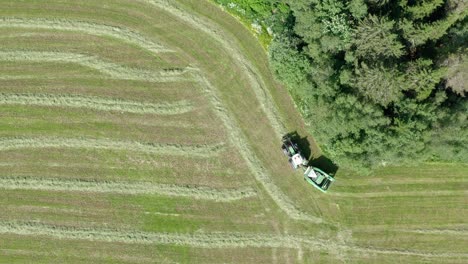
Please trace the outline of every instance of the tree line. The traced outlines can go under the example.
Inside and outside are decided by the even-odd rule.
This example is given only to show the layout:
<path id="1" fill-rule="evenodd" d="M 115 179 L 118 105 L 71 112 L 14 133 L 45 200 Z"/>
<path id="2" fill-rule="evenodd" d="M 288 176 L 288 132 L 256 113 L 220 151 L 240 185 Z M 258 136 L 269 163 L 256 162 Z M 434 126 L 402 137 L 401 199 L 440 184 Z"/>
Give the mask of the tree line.
<path id="1" fill-rule="evenodd" d="M 338 164 L 358 170 L 389 164 L 398 164 L 423 161 L 467 162 L 468 125 L 467 118 L 468 103 L 465 97 L 468 90 L 466 74 L 468 70 L 467 53 L 468 36 L 467 15 L 467 2 L 462 0 L 352 0 L 348 1 L 330 0 L 215 0 L 231 11 L 263 27 L 271 36 L 269 47 L 270 64 L 276 76 L 288 89 L 310 130 L 328 156 Z"/>

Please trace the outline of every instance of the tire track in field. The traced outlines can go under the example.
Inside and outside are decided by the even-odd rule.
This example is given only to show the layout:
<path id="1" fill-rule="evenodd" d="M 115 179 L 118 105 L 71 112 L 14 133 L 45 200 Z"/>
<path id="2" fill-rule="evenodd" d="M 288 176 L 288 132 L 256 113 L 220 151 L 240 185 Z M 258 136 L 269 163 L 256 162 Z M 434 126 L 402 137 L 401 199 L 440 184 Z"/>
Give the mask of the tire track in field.
<path id="1" fill-rule="evenodd" d="M 148 39 L 136 32 L 119 26 L 112 26 L 88 22 L 64 19 L 31 18 L 7 17 L 0 17 L 0 28 L 20 28 L 41 29 L 82 32 L 91 35 L 102 36 L 106 36 L 118 39 L 131 44 L 139 46 L 154 53 L 169 52 L 173 52 L 172 50 L 167 48 Z"/>
<path id="2" fill-rule="evenodd" d="M 154 194 L 168 196 L 186 197 L 203 200 L 211 200 L 219 202 L 229 202 L 252 197 L 257 195 L 256 191 L 250 187 L 244 187 L 232 189 L 216 189 L 203 186 L 178 185 L 170 184 L 156 184 L 148 182 L 98 181 L 89 180 L 71 179 L 43 178 L 23 177 L 0 177 L 0 189 L 13 190 L 33 190 L 56 191 L 79 192 L 106 193 L 128 194 L 132 195 L 145 194 Z"/>
<path id="3" fill-rule="evenodd" d="M 186 74 L 192 68 L 186 68 L 182 69 L 178 68 L 172 69 L 165 69 L 158 71 L 147 70 L 125 67 L 117 64 L 101 60 L 94 56 L 90 56 L 78 53 L 60 52 L 28 51 L 17 51 L 0 51 L 0 61 L 20 61 L 43 62 L 73 63 L 90 68 L 107 75 L 113 79 L 130 80 L 153 82 L 173 82 L 190 80 Z"/>
<path id="4" fill-rule="evenodd" d="M 267 173 L 265 168 L 255 154 L 251 147 L 247 144 L 247 140 L 234 119 L 223 105 L 217 93 L 217 89 L 211 85 L 209 81 L 199 73 L 195 77 L 203 88 L 205 87 L 204 91 L 214 108 L 216 113 L 223 123 L 231 143 L 234 146 L 238 149 L 242 157 L 245 161 L 249 169 L 253 174 L 255 178 L 264 188 L 269 195 L 282 210 L 290 217 L 297 220 L 302 220 L 311 221 L 317 223 L 323 223 L 322 219 L 305 213 L 296 208 L 294 204 L 274 183 L 271 178 Z"/>
<path id="5" fill-rule="evenodd" d="M 169 13 L 177 17 L 189 25 L 206 33 L 215 41 L 219 42 L 226 51 L 227 55 L 232 57 L 236 63 L 246 75 L 260 105 L 266 115 L 278 137 L 279 138 L 287 132 L 285 127 L 282 121 L 278 110 L 272 97 L 261 76 L 256 69 L 236 46 L 232 44 L 237 41 L 234 39 L 225 39 L 223 34 L 224 30 L 220 27 L 202 18 L 196 16 L 187 12 L 181 8 L 177 7 L 174 2 L 170 2 L 166 0 L 138 0 L 164 10 Z"/>
<path id="6" fill-rule="evenodd" d="M 330 193 L 330 195 L 340 197 L 364 198 L 392 197 L 418 196 L 443 196 L 464 195 L 468 195 L 468 190 L 434 190 L 432 191 L 411 191 L 403 192 L 399 191 L 391 192 L 393 191 L 382 192 L 362 193 L 356 192 L 358 193 L 335 192 Z"/>
<path id="7" fill-rule="evenodd" d="M 127 101 L 115 99 L 95 97 L 75 95 L 45 94 L 18 94 L 0 93 L 0 105 L 27 105 L 46 106 L 61 107 L 84 108 L 102 111 L 110 111 L 143 114 L 173 115 L 186 113 L 192 111 L 194 107 L 192 104 L 185 100 L 171 103 L 153 104 L 155 103 L 145 103 L 133 101 Z"/>
<path id="8" fill-rule="evenodd" d="M 460 253 L 438 253 L 406 250 L 394 249 L 384 249 L 354 246 L 343 243 L 338 243 L 332 240 L 328 240 L 307 236 L 303 236 L 284 234 L 283 235 L 251 233 L 225 232 L 217 232 L 207 233 L 199 232 L 187 234 L 175 233 L 159 233 L 125 230 L 100 229 L 96 228 L 84 228 L 68 227 L 44 224 L 36 222 L 0 222 L 0 234 L 12 234 L 26 236 L 46 236 L 58 239 L 72 239 L 105 242 L 112 242 L 134 244 L 151 244 L 185 246 L 204 248 L 281 248 L 298 249 L 302 247 L 314 251 L 326 251 L 333 254 L 338 251 L 351 251 L 368 254 L 378 254 L 408 256 L 414 256 L 428 258 L 468 258 L 468 254 Z"/>
<path id="9" fill-rule="evenodd" d="M 0 151 L 37 148 L 66 148 L 91 149 L 130 151 L 141 152 L 150 154 L 173 155 L 207 157 L 219 156 L 217 155 L 224 150 L 224 144 L 222 143 L 207 145 L 195 145 L 193 146 L 173 144 L 145 143 L 134 141 L 119 141 L 107 139 L 83 138 L 71 138 L 49 137 L 18 137 L 14 138 L 0 138 Z"/>

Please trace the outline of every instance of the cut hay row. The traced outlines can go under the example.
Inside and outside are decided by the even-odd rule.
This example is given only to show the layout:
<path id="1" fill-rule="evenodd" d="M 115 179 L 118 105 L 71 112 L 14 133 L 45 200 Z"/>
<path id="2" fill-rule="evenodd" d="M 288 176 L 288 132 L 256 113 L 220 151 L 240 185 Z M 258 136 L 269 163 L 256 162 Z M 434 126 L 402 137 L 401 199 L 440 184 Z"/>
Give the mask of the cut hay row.
<path id="1" fill-rule="evenodd" d="M 94 69 L 115 79 L 144 81 L 151 82 L 173 82 L 190 80 L 186 74 L 187 73 L 192 71 L 192 68 L 186 68 L 182 69 L 178 68 L 172 69 L 165 69 L 157 71 L 153 71 L 126 67 L 113 63 L 104 61 L 92 56 L 77 53 L 59 52 L 24 51 L 0 51 L 0 61 L 21 61 L 44 62 L 69 63 L 73 63 L 90 68 Z"/>
<path id="2" fill-rule="evenodd" d="M 162 9 L 175 16 L 189 25 L 193 26 L 197 29 L 201 30 L 211 37 L 214 41 L 218 41 L 225 50 L 226 48 L 226 54 L 232 57 L 236 63 L 248 77 L 251 86 L 262 108 L 270 122 L 278 137 L 280 137 L 287 132 L 285 127 L 280 117 L 279 112 L 269 91 L 261 76 L 256 69 L 244 55 L 242 51 L 232 43 L 237 43 L 232 39 L 225 39 L 223 33 L 225 32 L 224 29 L 207 20 L 190 13 L 183 9 L 175 5 L 174 1 L 160 0 L 138 0 Z"/>
<path id="3" fill-rule="evenodd" d="M 14 94 L 0 93 L 0 105 L 31 105 L 42 106 L 65 107 L 84 108 L 102 111 L 112 111 L 133 113 L 140 114 L 148 114 L 171 115 L 186 113 L 193 110 L 193 105 L 185 100 L 172 103 L 157 104 L 136 102 L 137 101 L 127 101 L 114 99 L 94 97 L 74 95 L 41 94 Z"/>
<path id="4" fill-rule="evenodd" d="M 417 256 L 431 258 L 467 258 L 468 254 L 460 253 L 440 253 L 424 252 L 405 250 L 368 248 L 348 245 L 344 243 L 339 243 L 329 240 L 325 240 L 311 237 L 288 235 L 233 233 L 222 232 L 208 233 L 199 232 L 190 234 L 170 233 L 158 233 L 124 230 L 99 229 L 95 228 L 79 228 L 50 225 L 34 222 L 0 222 L 0 234 L 11 234 L 29 236 L 46 236 L 58 239 L 73 239 L 93 241 L 125 243 L 132 244 L 152 244 L 186 246 L 202 248 L 245 248 L 249 247 L 262 248 L 283 248 L 298 249 L 305 247 L 313 251 L 327 251 L 333 254 L 339 251 L 353 251 L 368 254 L 383 254 L 413 256 Z"/>
<path id="5" fill-rule="evenodd" d="M 330 195 L 341 197 L 364 198 L 392 197 L 410 197 L 417 196 L 415 197 L 428 196 L 455 196 L 468 195 L 468 190 L 429 190 L 427 191 L 417 191 L 397 192 L 399 191 L 391 192 L 383 192 L 361 193 L 357 193 L 335 192 L 331 192 Z"/>
<path id="6" fill-rule="evenodd" d="M 18 137 L 16 138 L 0 138 L 0 151 L 37 148 L 61 148 L 94 149 L 130 151 L 140 152 L 152 154 L 177 155 L 187 156 L 208 157 L 216 156 L 224 149 L 224 144 L 221 143 L 209 145 L 205 145 L 185 146 L 173 144 L 144 143 L 133 141 L 119 141 L 107 139 L 81 138 L 38 137 L 33 137 L 29 138 L 25 137 Z"/>
<path id="7" fill-rule="evenodd" d="M 173 52 L 173 51 L 145 38 L 145 37 L 134 31 L 121 27 L 112 26 L 88 22 L 65 19 L 30 18 L 4 17 L 0 17 L 0 28 L 18 28 L 41 29 L 82 32 L 87 34 L 99 36 L 106 36 L 118 39 L 141 47 L 154 53 L 167 52 Z"/>
<path id="8" fill-rule="evenodd" d="M 0 222 L 0 233 L 3 234 L 7 233 L 21 235 L 31 235 L 35 236 L 42 235 L 62 239 L 78 239 L 94 241 L 116 242 L 138 244 L 162 244 L 186 246 L 191 246 L 203 248 L 240 248 L 251 247 L 296 248 L 298 243 L 290 236 L 252 234 L 230 233 L 203 233 L 199 232 L 192 234 L 162 233 L 157 233 L 128 230 L 120 230 L 89 228 L 78 228 L 50 225 L 34 222 Z M 319 246 L 318 242 L 314 243 Z"/>
<path id="9" fill-rule="evenodd" d="M 439 235 L 446 235 L 459 236 L 468 237 L 468 230 L 466 229 L 399 229 L 396 231 L 400 232 L 415 233 L 420 234 Z"/>
<path id="10" fill-rule="evenodd" d="M 228 112 L 222 103 L 215 88 L 199 73 L 195 73 L 196 77 L 203 87 L 207 87 L 206 92 L 218 115 L 223 122 L 228 132 L 230 140 L 234 146 L 237 146 L 243 158 L 254 175 L 257 181 L 261 183 L 268 193 L 282 210 L 286 212 L 291 218 L 299 220 L 305 220 L 320 223 L 324 220 L 320 218 L 305 214 L 297 209 L 292 202 L 272 181 L 269 175 L 265 174 L 265 169 L 252 150 L 247 144 L 247 140 L 233 120 L 233 117 L 229 116 Z M 213 29 L 213 25 L 200 19 L 173 6 L 169 2 L 165 1 L 141 0 L 157 7 L 161 8 L 178 17 L 184 21 L 197 26 L 216 40 L 222 41 L 223 46 L 229 50 L 228 54 L 233 54 L 239 60 L 244 72 L 248 73 L 256 94 L 278 135 L 285 134 L 285 129 L 280 120 L 270 94 L 258 84 L 256 78 L 252 72 L 253 68 L 248 61 L 243 56 L 241 52 L 233 47 L 231 43 L 219 38 L 219 29 Z M 265 109 L 268 105 L 272 109 Z"/>
<path id="11" fill-rule="evenodd" d="M 241 130 L 220 100 L 215 87 L 204 77 L 200 74 L 196 75 L 198 80 L 202 87 L 205 87 L 205 92 L 211 103 L 214 107 L 216 113 L 223 123 L 225 128 L 227 129 L 228 136 L 233 146 L 237 147 L 242 157 L 246 162 L 249 169 L 253 174 L 255 178 L 264 188 L 277 205 L 290 217 L 294 219 L 310 221 L 317 223 L 324 222 L 321 218 L 309 215 L 296 208 L 294 204 L 274 183 L 271 178 L 267 173 L 265 168 L 247 143 L 248 142 Z"/>
<path id="12" fill-rule="evenodd" d="M 53 178 L 14 177 L 13 177 L 0 177 L 0 189 L 15 190 L 33 190 L 56 191 L 79 192 L 107 193 L 128 194 L 132 195 L 145 194 L 154 194 L 168 196 L 186 197 L 203 200 L 211 200 L 221 202 L 228 202 L 256 196 L 256 191 L 249 187 L 245 187 L 233 189 L 217 189 L 201 186 L 186 186 L 167 184 L 159 184 L 140 182 L 137 183 L 131 182 L 94 181 L 74 179 L 70 180 Z"/>

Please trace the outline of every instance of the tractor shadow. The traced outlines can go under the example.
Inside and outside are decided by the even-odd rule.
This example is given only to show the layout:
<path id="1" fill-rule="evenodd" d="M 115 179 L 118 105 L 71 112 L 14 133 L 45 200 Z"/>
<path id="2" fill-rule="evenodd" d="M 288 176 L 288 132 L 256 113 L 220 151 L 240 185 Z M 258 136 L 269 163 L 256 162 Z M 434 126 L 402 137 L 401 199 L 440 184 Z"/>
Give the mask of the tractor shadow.
<path id="1" fill-rule="evenodd" d="M 303 156 L 309 161 L 308 164 L 318 168 L 330 175 L 335 176 L 339 168 L 332 160 L 325 156 L 320 153 L 313 153 L 310 142 L 307 137 L 301 137 L 296 130 L 287 134 L 293 142 L 297 144 Z"/>

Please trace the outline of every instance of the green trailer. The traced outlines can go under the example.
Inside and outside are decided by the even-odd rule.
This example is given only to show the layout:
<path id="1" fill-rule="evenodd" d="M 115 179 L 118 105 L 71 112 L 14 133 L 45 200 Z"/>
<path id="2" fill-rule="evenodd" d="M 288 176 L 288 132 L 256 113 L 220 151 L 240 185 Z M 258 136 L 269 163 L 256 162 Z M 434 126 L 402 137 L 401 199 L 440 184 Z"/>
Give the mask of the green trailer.
<path id="1" fill-rule="evenodd" d="M 325 193 L 326 193 L 332 182 L 336 181 L 333 177 L 324 172 L 318 168 L 310 166 L 309 166 L 304 173 L 304 178 L 305 180 L 316 188 Z"/>

